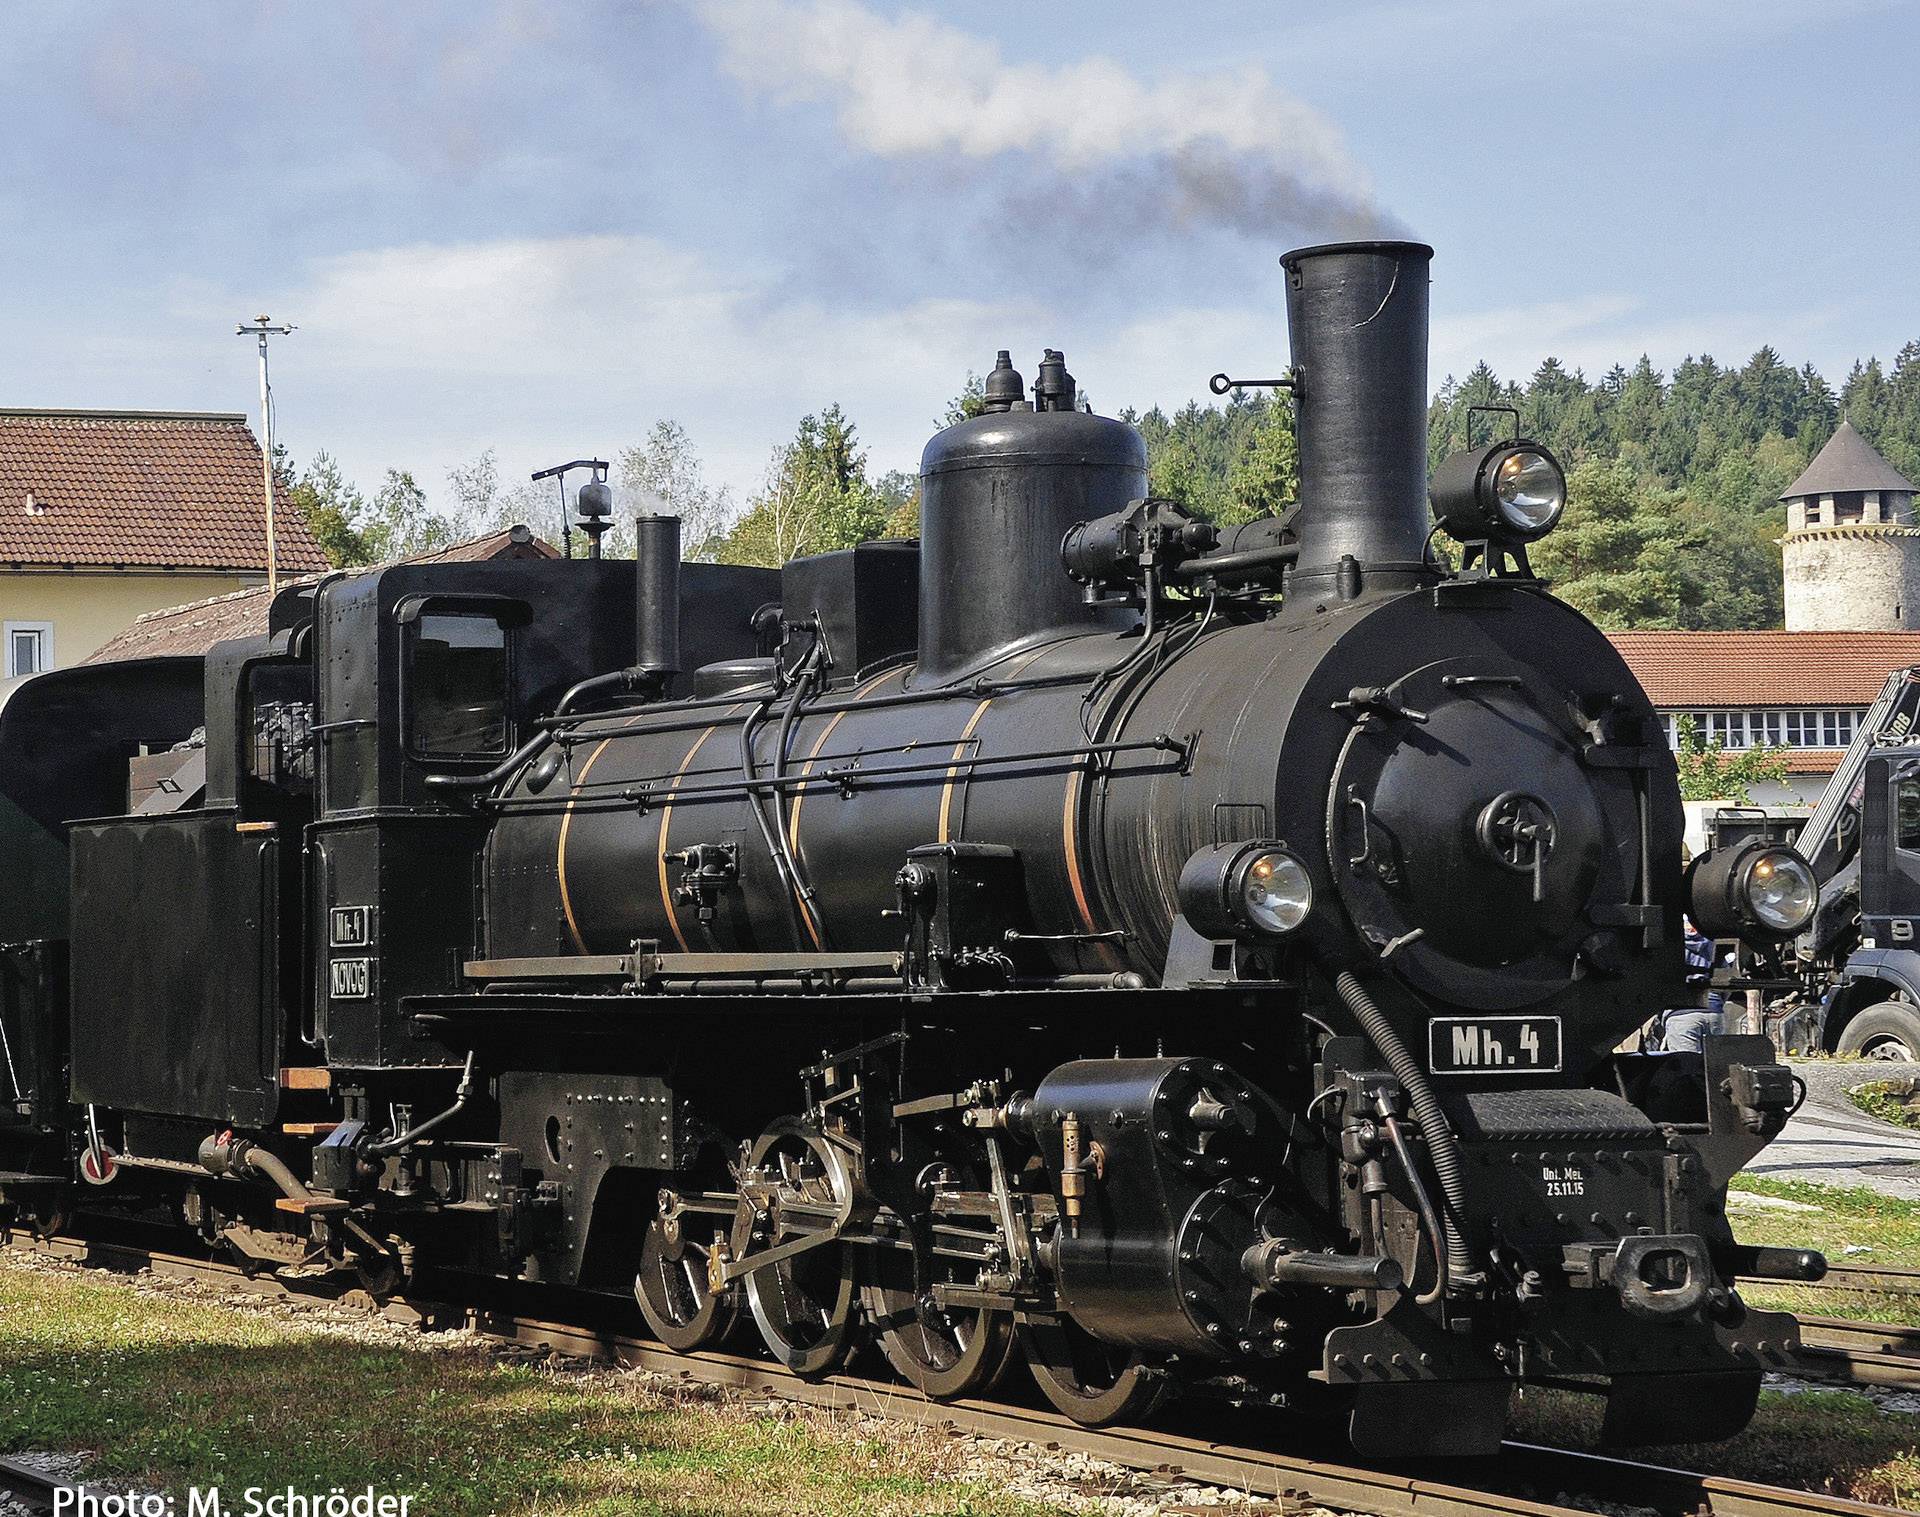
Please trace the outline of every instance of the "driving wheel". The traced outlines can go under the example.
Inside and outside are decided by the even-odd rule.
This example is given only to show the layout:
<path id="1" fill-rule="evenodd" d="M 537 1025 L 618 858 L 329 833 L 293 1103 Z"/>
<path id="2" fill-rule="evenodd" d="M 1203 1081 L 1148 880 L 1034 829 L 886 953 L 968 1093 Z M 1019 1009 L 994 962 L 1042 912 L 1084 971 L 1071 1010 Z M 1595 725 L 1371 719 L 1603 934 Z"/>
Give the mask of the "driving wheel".
<path id="1" fill-rule="evenodd" d="M 881 1349 L 896 1372 L 931 1399 L 944 1400 L 984 1393 L 1000 1380 L 1012 1356 L 1015 1340 L 1012 1318 L 1007 1312 L 983 1307 L 942 1307 L 933 1295 L 933 1262 L 923 1240 L 916 1238 L 913 1247 L 875 1249 L 871 1262 L 874 1278 L 864 1290 L 868 1313 L 879 1329 Z"/>
<path id="2" fill-rule="evenodd" d="M 743 1186 L 743 1200 L 735 1225 L 736 1253 L 742 1258 L 798 1244 L 810 1244 L 746 1275 L 748 1305 L 769 1350 L 787 1369 L 804 1378 L 824 1377 L 843 1362 L 855 1344 L 859 1249 L 840 1241 L 813 1242 L 822 1233 L 852 1216 L 856 1189 L 846 1153 L 800 1119 L 787 1118 L 773 1124 L 755 1144 L 749 1159 L 749 1171 L 761 1177 L 752 1187 Z"/>
<path id="3" fill-rule="evenodd" d="M 1164 1372 L 1146 1363 L 1137 1352 L 1103 1343 L 1066 1319 L 1022 1326 L 1021 1334 L 1028 1363 L 1039 1388 L 1053 1406 L 1074 1421 L 1088 1427 L 1144 1420 L 1160 1405 L 1170 1386 Z"/>
<path id="4" fill-rule="evenodd" d="M 667 1347 L 683 1354 L 714 1346 L 725 1340 L 739 1318 L 738 1294 L 730 1289 L 716 1293 L 709 1286 L 710 1243 L 704 1246 L 687 1237 L 688 1226 L 711 1220 L 674 1211 L 656 1214 L 645 1232 L 635 1284 L 636 1300 L 651 1332 Z"/>

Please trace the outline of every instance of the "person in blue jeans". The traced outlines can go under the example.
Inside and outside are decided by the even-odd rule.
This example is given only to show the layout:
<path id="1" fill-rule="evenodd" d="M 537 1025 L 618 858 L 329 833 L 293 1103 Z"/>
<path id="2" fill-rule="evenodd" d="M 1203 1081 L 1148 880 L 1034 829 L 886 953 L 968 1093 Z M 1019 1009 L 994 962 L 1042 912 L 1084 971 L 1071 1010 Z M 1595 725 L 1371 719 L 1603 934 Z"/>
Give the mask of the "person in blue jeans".
<path id="1" fill-rule="evenodd" d="M 1700 999 L 1694 1007 L 1670 1009 L 1662 1019 L 1659 1044 L 1661 1051 L 1703 1052 L 1706 1037 L 1724 1032 L 1724 993 L 1711 988 L 1716 946 L 1713 940 L 1700 933 L 1689 918 L 1685 923 L 1686 984 L 1695 988 Z"/>

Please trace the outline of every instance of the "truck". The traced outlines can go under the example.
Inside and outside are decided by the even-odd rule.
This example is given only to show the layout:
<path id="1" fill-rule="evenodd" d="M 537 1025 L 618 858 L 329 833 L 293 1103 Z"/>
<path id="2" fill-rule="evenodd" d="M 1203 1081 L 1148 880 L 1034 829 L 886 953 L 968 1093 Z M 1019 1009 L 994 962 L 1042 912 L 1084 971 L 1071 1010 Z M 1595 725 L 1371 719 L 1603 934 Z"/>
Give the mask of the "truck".
<path id="1" fill-rule="evenodd" d="M 1765 1004 L 1769 1031 L 1784 1052 L 1829 1053 L 1920 1063 L 1920 739 L 1920 664 L 1893 671 L 1793 843 L 1813 867 L 1821 891 L 1811 925 L 1793 943 Z M 1780 825 L 1780 819 L 1728 807 L 1709 826 L 1717 841 Z"/>

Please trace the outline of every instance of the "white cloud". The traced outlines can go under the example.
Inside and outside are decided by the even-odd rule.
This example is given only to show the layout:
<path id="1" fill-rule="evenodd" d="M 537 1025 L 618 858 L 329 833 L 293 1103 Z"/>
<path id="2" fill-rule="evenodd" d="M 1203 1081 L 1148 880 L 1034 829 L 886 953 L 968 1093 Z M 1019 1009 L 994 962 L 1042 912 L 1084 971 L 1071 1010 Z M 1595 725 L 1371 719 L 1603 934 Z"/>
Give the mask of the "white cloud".
<path id="1" fill-rule="evenodd" d="M 684 247 L 642 235 L 596 235 L 379 248 L 314 260 L 297 283 L 272 294 L 268 309 L 295 313 L 301 330 L 275 354 L 277 403 L 286 436 L 333 449 L 354 476 L 371 483 L 388 464 L 411 467 L 428 490 L 439 493 L 448 467 L 494 445 L 504 479 L 583 450 L 613 451 L 639 440 L 658 417 L 673 417 L 688 429 L 713 474 L 742 493 L 757 483 L 772 445 L 787 438 L 801 416 L 838 400 L 856 420 L 876 468 L 913 467 L 934 420 L 971 370 L 987 368 L 998 346 L 1038 349 L 1056 338 L 1044 312 L 1022 299 L 924 299 L 864 313 L 780 293 L 780 271 L 725 268 Z M 197 286 L 178 297 L 179 314 L 202 326 L 245 303 L 233 293 Z"/>
<path id="2" fill-rule="evenodd" d="M 745 495 L 800 416 L 838 400 L 856 421 L 875 470 L 913 468 L 938 416 L 969 370 L 984 370 L 1003 346 L 1029 379 L 1042 346 L 1060 346 L 1092 402 L 1104 412 L 1204 401 L 1209 374 L 1277 374 L 1288 359 L 1282 278 L 1277 266 L 1229 304 L 1057 307 L 1022 293 L 915 299 L 872 310 L 793 294 L 784 268 L 743 265 L 733 249 L 711 256 L 646 235 L 592 235 L 403 245 L 314 258 L 282 287 L 259 291 L 204 277 L 175 285 L 140 324 L 94 328 L 76 343 L 68 312 L 22 324 L 0 370 L 12 392 L 46 403 L 252 409 L 253 348 L 232 336 L 234 320 L 263 308 L 301 328 L 273 349 L 280 435 L 301 462 L 326 447 L 368 488 L 388 466 L 407 467 L 441 501 L 447 469 L 495 447 L 506 482 L 562 458 L 618 452 L 664 416 L 683 423 L 712 476 Z M 1437 285 L 1431 382 L 1486 357 L 1504 377 L 1525 377 L 1549 352 L 1592 376 L 1645 350 L 1665 369 L 1690 351 L 1737 363 L 1768 339 L 1796 360 L 1840 312 L 1720 311 L 1684 323 L 1652 317 L 1638 299 L 1620 294 L 1491 310 L 1453 311 Z"/>
<path id="3" fill-rule="evenodd" d="M 1210 223 L 1250 233 L 1296 221 L 1352 225 L 1375 220 L 1369 182 L 1334 123 L 1250 65 L 1142 79 L 1111 58 L 1093 57 L 1057 67 L 1010 63 L 994 43 L 919 11 L 885 17 L 854 0 L 691 0 L 694 11 L 720 44 L 724 65 L 748 90 L 780 101 L 828 105 L 849 145 L 880 158 L 1002 159 L 1050 179 L 1152 165 L 1150 181 L 1135 173 L 1100 183 L 1120 223 L 1152 207 L 1175 223 Z"/>
<path id="4" fill-rule="evenodd" d="M 1009 64 L 995 44 L 915 11 L 890 20 L 851 0 L 698 0 L 697 13 L 722 44 L 727 67 L 745 84 L 784 99 L 832 103 L 847 140 L 872 153 L 890 157 L 953 151 L 972 158 L 1031 151 L 1070 169 L 1210 142 L 1277 163 L 1319 188 L 1363 188 L 1361 176 L 1331 121 L 1274 85 L 1258 67 L 1170 74 L 1156 82 L 1141 81 L 1112 59 L 1094 57 L 1057 68 Z"/>

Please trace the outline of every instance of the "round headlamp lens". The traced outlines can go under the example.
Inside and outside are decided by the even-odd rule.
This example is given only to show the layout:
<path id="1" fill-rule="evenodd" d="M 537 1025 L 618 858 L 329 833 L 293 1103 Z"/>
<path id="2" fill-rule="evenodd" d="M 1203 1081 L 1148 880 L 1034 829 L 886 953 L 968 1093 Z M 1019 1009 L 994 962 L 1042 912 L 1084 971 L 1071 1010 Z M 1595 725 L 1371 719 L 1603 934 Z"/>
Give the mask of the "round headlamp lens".
<path id="1" fill-rule="evenodd" d="M 1263 931 L 1277 934 L 1292 931 L 1305 921 L 1311 909 L 1313 896 L 1312 883 L 1303 863 L 1286 853 L 1264 852 L 1254 857 L 1245 868 L 1240 889 L 1240 903 L 1250 924 Z"/>
<path id="2" fill-rule="evenodd" d="M 1551 457 L 1542 452 L 1524 448 L 1506 455 L 1497 465 L 1493 485 L 1497 506 L 1508 527 L 1526 537 L 1536 536 L 1550 530 L 1566 507 L 1566 487 L 1564 475 Z"/>
<path id="3" fill-rule="evenodd" d="M 1762 924 L 1779 933 L 1798 933 L 1811 921 L 1818 902 L 1818 885 L 1808 864 L 1796 855 L 1783 852 L 1762 853 L 1748 868 L 1742 886 L 1747 905 Z"/>

